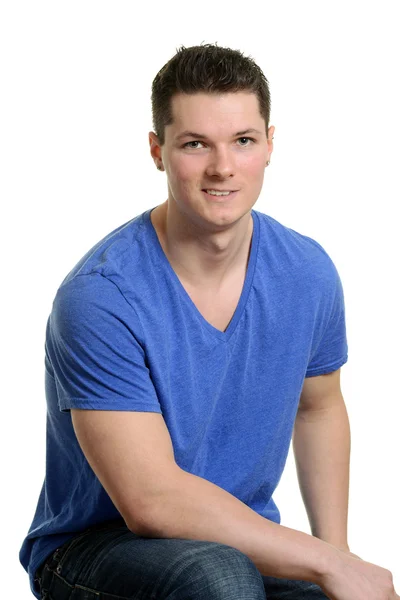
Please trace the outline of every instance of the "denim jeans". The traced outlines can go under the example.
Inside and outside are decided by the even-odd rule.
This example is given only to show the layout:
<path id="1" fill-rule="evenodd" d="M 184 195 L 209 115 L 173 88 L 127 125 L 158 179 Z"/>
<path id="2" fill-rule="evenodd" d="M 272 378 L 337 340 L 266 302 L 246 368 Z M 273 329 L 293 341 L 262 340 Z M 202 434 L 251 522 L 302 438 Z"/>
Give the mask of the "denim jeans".
<path id="1" fill-rule="evenodd" d="M 329 600 L 318 585 L 307 581 L 284 579 L 261 575 L 253 562 L 244 554 L 235 548 L 220 543 L 196 540 L 140 537 L 129 530 L 122 518 L 92 527 L 76 535 L 48 557 L 35 574 L 40 586 L 42 599 L 55 600 L 248 600 Z"/>

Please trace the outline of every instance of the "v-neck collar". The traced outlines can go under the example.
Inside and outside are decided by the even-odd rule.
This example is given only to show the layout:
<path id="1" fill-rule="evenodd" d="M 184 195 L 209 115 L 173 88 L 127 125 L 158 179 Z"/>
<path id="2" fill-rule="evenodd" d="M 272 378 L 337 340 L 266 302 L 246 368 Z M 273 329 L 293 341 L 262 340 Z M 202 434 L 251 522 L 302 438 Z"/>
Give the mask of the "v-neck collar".
<path id="1" fill-rule="evenodd" d="M 154 207 L 143 213 L 144 222 L 153 241 L 156 252 L 160 260 L 165 266 L 179 292 L 191 311 L 195 314 L 204 327 L 208 332 L 219 340 L 227 342 L 234 332 L 246 305 L 254 274 L 258 252 L 260 228 L 259 219 L 257 211 L 251 210 L 251 215 L 253 219 L 253 228 L 250 252 L 245 279 L 239 301 L 233 316 L 226 330 L 222 331 L 216 328 L 205 319 L 194 303 L 185 289 L 166 256 L 160 242 L 156 231 L 150 217 L 151 212 L 157 207 Z"/>

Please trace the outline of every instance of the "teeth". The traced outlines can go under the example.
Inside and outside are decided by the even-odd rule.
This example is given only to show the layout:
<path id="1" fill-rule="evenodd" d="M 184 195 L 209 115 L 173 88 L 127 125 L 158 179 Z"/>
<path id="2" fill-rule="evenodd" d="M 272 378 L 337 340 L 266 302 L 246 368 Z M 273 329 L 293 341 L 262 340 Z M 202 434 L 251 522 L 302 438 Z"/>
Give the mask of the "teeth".
<path id="1" fill-rule="evenodd" d="M 221 195 L 229 195 L 230 193 L 229 191 L 223 192 L 212 190 L 206 190 L 208 194 L 220 196 Z"/>

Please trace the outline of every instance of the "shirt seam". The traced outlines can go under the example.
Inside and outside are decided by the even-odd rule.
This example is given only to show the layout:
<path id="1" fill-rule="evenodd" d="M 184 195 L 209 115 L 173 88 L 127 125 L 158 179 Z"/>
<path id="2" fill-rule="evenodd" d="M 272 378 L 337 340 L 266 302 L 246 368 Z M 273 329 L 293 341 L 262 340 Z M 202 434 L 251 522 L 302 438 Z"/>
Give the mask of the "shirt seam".
<path id="1" fill-rule="evenodd" d="M 76 274 L 74 278 L 69 282 L 65 285 L 68 285 L 68 283 L 72 283 L 75 278 L 82 277 L 89 277 L 93 275 L 97 275 L 103 278 L 113 285 L 114 285 L 130 308 L 134 311 L 140 326 L 141 332 L 142 342 L 142 346 L 144 342 L 144 331 L 142 323 L 138 314 L 135 308 L 127 298 L 118 285 L 108 277 L 97 271 L 93 271 L 90 273 L 86 273 Z"/>

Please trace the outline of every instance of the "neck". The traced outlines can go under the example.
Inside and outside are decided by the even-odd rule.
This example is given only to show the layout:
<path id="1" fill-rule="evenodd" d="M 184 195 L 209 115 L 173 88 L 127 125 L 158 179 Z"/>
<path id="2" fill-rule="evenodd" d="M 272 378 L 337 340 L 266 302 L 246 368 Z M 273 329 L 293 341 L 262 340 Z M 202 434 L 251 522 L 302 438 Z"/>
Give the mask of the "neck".
<path id="1" fill-rule="evenodd" d="M 168 200 L 152 211 L 151 220 L 156 230 L 161 245 L 171 265 L 177 274 L 193 286 L 206 285 L 214 289 L 218 289 L 233 277 L 246 271 L 249 258 L 253 228 L 253 220 L 250 213 L 247 214 L 229 229 L 224 231 L 207 231 L 180 213 L 176 208 L 173 201 L 170 205 Z"/>

